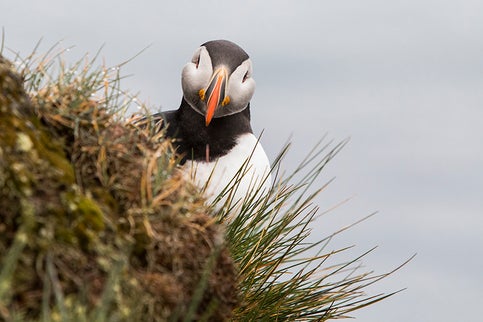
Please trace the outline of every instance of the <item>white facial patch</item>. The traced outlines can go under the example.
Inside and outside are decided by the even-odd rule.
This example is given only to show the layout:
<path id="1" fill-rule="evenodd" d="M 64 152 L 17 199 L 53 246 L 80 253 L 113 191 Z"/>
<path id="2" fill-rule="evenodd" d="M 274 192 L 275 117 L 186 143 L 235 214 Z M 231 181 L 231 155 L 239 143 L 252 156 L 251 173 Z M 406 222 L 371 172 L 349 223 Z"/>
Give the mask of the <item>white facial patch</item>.
<path id="1" fill-rule="evenodd" d="M 183 93 L 185 93 L 185 98 L 196 111 L 203 114 L 203 111 L 198 110 L 196 106 L 199 98 L 197 96 L 200 89 L 204 89 L 208 84 L 213 73 L 213 71 L 211 59 L 206 48 L 203 46 L 196 50 L 191 61 L 185 65 L 182 71 L 182 85 Z M 194 96 L 187 96 L 188 93 Z"/>
<path id="2" fill-rule="evenodd" d="M 230 110 L 229 114 L 233 114 L 239 111 L 245 107 L 251 99 L 254 93 L 255 89 L 255 82 L 252 76 L 252 64 L 250 59 L 247 59 L 233 71 L 229 78 L 226 94 L 230 96 L 230 104 L 226 107 Z"/>

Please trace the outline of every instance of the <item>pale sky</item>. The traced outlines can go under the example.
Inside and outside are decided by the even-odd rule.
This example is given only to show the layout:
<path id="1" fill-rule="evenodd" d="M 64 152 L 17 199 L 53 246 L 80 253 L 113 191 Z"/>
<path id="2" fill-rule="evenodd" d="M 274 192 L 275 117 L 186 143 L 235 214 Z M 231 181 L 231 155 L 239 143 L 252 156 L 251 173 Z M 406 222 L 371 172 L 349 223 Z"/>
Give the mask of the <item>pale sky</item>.
<path id="1" fill-rule="evenodd" d="M 25 1 L 3 0 L 0 4 L 0 25 L 5 28 L 6 46 L 26 56 L 41 37 L 43 51 L 61 39 L 64 47 L 75 45 L 65 58 L 75 60 L 87 52 L 93 54 L 105 43 L 101 55 L 109 66 L 127 60 L 150 44 L 148 49 L 124 68 L 124 74 L 134 74 L 122 84 L 156 109 L 177 109 L 181 98 L 180 76 L 182 68 L 199 45 L 208 40 L 224 38 L 236 42 L 249 53 L 253 62 L 257 88 L 252 103 L 253 126 L 257 134 L 264 130 L 262 144 L 272 160 L 291 134 L 293 147 L 287 159 L 286 168 L 293 167 L 324 134 L 337 142 L 351 136 L 351 141 L 326 169 L 320 180 L 320 186 L 333 177 L 337 179 L 316 199 L 323 210 L 349 197 L 353 197 L 349 202 L 324 216 L 314 226 L 314 236 L 324 236 L 377 210 L 379 214 L 334 239 L 333 248 L 356 244 L 347 257 L 353 257 L 378 244 L 378 249 L 364 259 L 364 269 L 382 273 L 397 266 L 414 253 L 419 253 L 412 262 L 394 275 L 369 289 L 372 294 L 407 288 L 407 290 L 387 300 L 354 313 L 357 322 L 389 321 L 394 322 L 421 321 L 479 321 L 483 294 L 483 16 L 483 1 L 470 0 L 452 1 L 421 0 L 391 1 L 374 0 L 314 1 L 174 1 L 168 4 L 158 1 Z"/>

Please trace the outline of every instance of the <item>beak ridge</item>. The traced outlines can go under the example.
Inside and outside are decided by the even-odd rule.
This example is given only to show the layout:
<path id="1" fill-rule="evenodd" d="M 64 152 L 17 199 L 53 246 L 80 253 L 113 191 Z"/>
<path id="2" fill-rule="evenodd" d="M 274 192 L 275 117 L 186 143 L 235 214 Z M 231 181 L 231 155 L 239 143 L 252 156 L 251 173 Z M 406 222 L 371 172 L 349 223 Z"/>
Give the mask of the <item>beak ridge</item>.
<path id="1" fill-rule="evenodd" d="M 206 92 L 207 98 L 208 96 L 207 103 L 207 108 L 205 118 L 205 124 L 207 127 L 210 123 L 214 115 L 216 109 L 224 98 L 225 85 L 223 86 L 226 80 L 226 71 L 223 69 L 219 69 L 215 74 Z"/>

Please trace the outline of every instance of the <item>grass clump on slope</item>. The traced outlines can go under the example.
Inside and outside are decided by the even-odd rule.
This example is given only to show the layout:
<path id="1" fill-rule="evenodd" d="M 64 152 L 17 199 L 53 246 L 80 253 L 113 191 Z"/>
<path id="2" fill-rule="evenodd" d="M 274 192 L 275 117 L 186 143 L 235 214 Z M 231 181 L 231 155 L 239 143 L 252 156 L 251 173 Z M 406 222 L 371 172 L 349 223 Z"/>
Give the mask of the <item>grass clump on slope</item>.
<path id="1" fill-rule="evenodd" d="M 44 57 L 34 65 L 30 64 L 18 74 L 6 59 L 0 59 L 0 231 L 0 320 L 32 319 L 45 321 L 120 320 L 130 321 L 183 320 L 188 312 L 194 320 L 208 312 L 210 317 L 217 320 L 228 319 L 238 301 L 235 266 L 223 241 L 223 230 L 207 212 L 199 195 L 176 170 L 177 158 L 169 141 L 160 139 L 161 133 L 148 129 L 139 129 L 122 120 L 118 114 L 127 98 L 119 94 L 117 73 L 104 68 L 92 69 L 92 61 L 84 60 L 67 69 L 60 59 Z M 203 288 L 197 299 L 193 298 L 201 283 Z"/>

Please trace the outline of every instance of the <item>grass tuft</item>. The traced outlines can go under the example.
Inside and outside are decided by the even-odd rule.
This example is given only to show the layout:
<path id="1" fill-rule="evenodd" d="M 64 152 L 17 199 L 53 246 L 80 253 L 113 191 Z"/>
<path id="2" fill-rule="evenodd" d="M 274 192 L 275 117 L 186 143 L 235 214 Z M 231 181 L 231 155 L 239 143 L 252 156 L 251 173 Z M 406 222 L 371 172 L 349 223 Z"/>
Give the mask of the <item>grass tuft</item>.
<path id="1" fill-rule="evenodd" d="M 349 317 L 349 313 L 382 300 L 396 293 L 368 296 L 363 291 L 366 287 L 388 276 L 394 272 L 376 275 L 371 272 L 361 272 L 361 260 L 374 249 L 374 248 L 347 262 L 337 262 L 337 256 L 351 248 L 328 250 L 329 242 L 337 235 L 372 216 L 370 215 L 315 242 L 310 240 L 311 230 L 318 216 L 319 208 L 313 202 L 315 197 L 325 189 L 330 182 L 319 188 L 313 188 L 314 184 L 328 162 L 332 160 L 348 141 L 346 140 L 334 145 L 319 143 L 300 163 L 290 175 L 280 175 L 281 164 L 289 149 L 289 144 L 284 148 L 273 164 L 271 173 L 276 177 L 271 189 L 265 196 L 260 190 L 263 182 L 257 187 L 239 204 L 229 198 L 217 214 L 222 222 L 227 222 L 226 238 L 232 254 L 239 267 L 239 281 L 242 300 L 241 305 L 236 308 L 233 321 L 283 320 L 323 321 L 332 319 Z M 247 169 L 241 168 L 237 177 L 226 187 L 224 194 L 228 194 L 237 186 Z M 240 214 L 233 219 L 232 209 L 238 209 Z M 217 200 L 223 200 L 224 193 Z M 329 266 L 329 261 L 336 263 Z"/>

